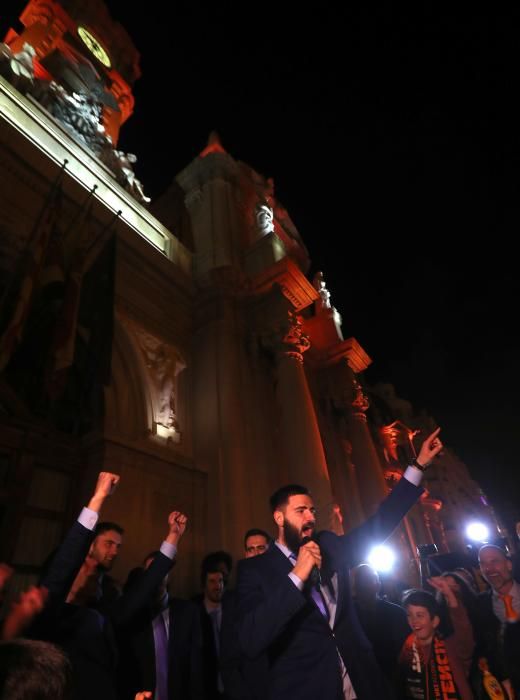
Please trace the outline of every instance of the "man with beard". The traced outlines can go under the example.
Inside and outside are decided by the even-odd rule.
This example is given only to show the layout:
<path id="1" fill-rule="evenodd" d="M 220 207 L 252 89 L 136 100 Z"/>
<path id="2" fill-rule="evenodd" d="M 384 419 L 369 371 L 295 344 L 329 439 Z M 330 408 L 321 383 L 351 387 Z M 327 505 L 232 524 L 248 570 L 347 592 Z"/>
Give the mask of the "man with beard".
<path id="1" fill-rule="evenodd" d="M 88 553 L 72 585 L 67 598 L 67 602 L 78 604 L 95 605 L 97 609 L 106 612 L 113 603 L 119 598 L 121 591 L 113 578 L 109 575 L 118 557 L 122 543 L 122 539 L 124 532 L 123 528 L 114 522 L 100 522 L 95 529 L 95 536 Z"/>
<path id="2" fill-rule="evenodd" d="M 213 558 L 209 556 L 204 559 L 201 569 L 201 583 L 203 590 L 202 600 L 196 600 L 199 608 L 201 632 L 202 636 L 202 656 L 205 696 L 209 700 L 217 700 L 224 697 L 224 690 L 219 668 L 220 658 L 220 633 L 222 622 L 222 601 L 225 589 L 225 581 L 219 558 Z"/>
<path id="3" fill-rule="evenodd" d="M 302 700 L 352 700 L 386 699 L 385 685 L 371 648 L 358 620 L 350 593 L 348 570 L 365 558 L 370 547 L 386 539 L 422 493 L 419 485 L 424 470 L 442 448 L 438 428 L 424 442 L 416 459 L 373 516 L 360 527 L 346 535 L 339 536 L 327 531 L 316 533 L 315 510 L 311 495 L 306 488 L 295 484 L 281 488 L 271 496 L 271 508 L 278 532 L 274 545 L 262 556 L 240 561 L 238 574 L 236 630 L 241 651 L 249 659 L 264 658 L 267 668 L 268 700 L 295 698 Z"/>
<path id="4" fill-rule="evenodd" d="M 476 610 L 477 656 L 487 658 L 490 671 L 504 685 L 511 699 L 520 693 L 520 667 L 518 661 L 520 657 L 520 583 L 514 580 L 512 574 L 512 562 L 503 550 L 496 545 L 486 544 L 479 549 L 479 563 L 482 576 L 492 588 L 478 596 Z"/>

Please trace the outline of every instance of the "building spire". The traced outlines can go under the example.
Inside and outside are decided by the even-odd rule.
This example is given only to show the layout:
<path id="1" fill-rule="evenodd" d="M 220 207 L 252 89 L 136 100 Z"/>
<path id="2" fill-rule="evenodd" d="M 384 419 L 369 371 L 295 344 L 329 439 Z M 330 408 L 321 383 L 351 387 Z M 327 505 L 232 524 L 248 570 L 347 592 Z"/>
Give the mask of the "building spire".
<path id="1" fill-rule="evenodd" d="M 222 153 L 226 152 L 221 143 L 220 138 L 217 132 L 214 130 L 209 134 L 207 146 L 200 152 L 200 157 L 204 157 L 212 153 L 218 152 Z"/>

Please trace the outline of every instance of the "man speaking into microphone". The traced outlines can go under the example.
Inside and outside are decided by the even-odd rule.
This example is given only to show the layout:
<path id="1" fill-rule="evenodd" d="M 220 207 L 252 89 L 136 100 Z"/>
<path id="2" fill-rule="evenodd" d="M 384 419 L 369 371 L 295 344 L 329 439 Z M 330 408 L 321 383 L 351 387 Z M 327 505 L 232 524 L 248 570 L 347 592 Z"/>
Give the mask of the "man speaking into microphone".
<path id="1" fill-rule="evenodd" d="M 305 487 L 294 484 L 278 489 L 269 500 L 278 532 L 276 541 L 263 556 L 244 560 L 239 563 L 237 588 L 236 629 L 241 653 L 251 660 L 265 658 L 258 668 L 268 668 L 267 679 L 248 678 L 252 686 L 267 681 L 268 691 L 266 700 L 383 700 L 389 696 L 369 643 L 360 626 L 350 594 L 349 569 L 362 562 L 372 545 L 379 544 L 389 536 L 423 491 L 419 486 L 424 470 L 442 448 L 438 428 L 423 443 L 417 458 L 372 517 L 359 527 L 345 535 L 338 536 L 328 531 L 316 532 L 315 509 L 311 495 Z"/>

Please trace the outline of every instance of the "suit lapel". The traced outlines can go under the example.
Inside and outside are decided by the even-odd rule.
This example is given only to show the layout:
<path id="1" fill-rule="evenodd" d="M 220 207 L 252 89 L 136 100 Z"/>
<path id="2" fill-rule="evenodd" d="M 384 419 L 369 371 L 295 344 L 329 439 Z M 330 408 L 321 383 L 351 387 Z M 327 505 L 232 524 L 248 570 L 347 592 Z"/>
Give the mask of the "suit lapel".
<path id="1" fill-rule="evenodd" d="M 342 566 L 338 566 L 330 551 L 327 550 L 325 542 L 320 542 L 323 561 L 323 568 L 322 579 L 333 592 L 335 596 L 335 600 L 336 608 L 333 620 L 333 627 L 334 629 L 345 604 L 345 585 L 348 583 L 346 575 L 342 570 Z M 336 588 L 332 584 L 332 580 L 334 575 L 336 575 Z"/>
<path id="2" fill-rule="evenodd" d="M 269 568 L 279 574 L 287 575 L 292 570 L 293 566 L 288 557 L 273 543 L 267 552 L 260 556 L 268 558 Z"/>

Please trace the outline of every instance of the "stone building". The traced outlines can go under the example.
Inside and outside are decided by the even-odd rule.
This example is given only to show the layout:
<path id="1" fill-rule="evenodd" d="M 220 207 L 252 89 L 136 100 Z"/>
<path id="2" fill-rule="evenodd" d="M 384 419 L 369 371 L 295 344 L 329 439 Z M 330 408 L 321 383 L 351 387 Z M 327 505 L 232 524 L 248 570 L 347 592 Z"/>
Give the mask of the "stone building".
<path id="1" fill-rule="evenodd" d="M 139 56 L 124 28 L 112 20 L 102 2 L 31 0 L 21 16 L 22 31 L 9 30 L 0 51 L 0 274 L 2 299 L 0 373 L 0 558 L 16 566 L 19 585 L 34 580 L 41 564 L 87 497 L 100 468 L 121 473 L 121 486 L 102 515 L 125 526 L 125 543 L 115 574 L 121 577 L 163 538 L 168 512 L 176 507 L 188 513 L 190 522 L 173 584 L 183 594 L 196 589 L 200 559 L 210 549 L 226 549 L 240 557 L 243 532 L 251 526 L 271 528 L 268 495 L 283 482 L 301 482 L 310 486 L 319 507 L 320 525 L 341 532 L 358 524 L 373 512 L 410 453 L 392 453 L 385 441 L 397 431 L 392 409 L 371 417 L 362 374 L 371 361 L 355 337 L 345 337 L 322 272 L 309 279 L 310 256 L 289 214 L 275 196 L 274 183 L 228 154 L 214 133 L 205 149 L 172 179 L 171 186 L 152 206 L 133 170 L 136 156 L 117 150 L 118 132 L 133 110 L 132 86 L 139 75 Z M 395 538 L 413 567 L 413 544 L 433 538 L 448 547 L 450 535 L 439 514 L 451 501 L 440 485 L 417 507 Z M 471 480 L 460 466 L 460 490 Z"/>

